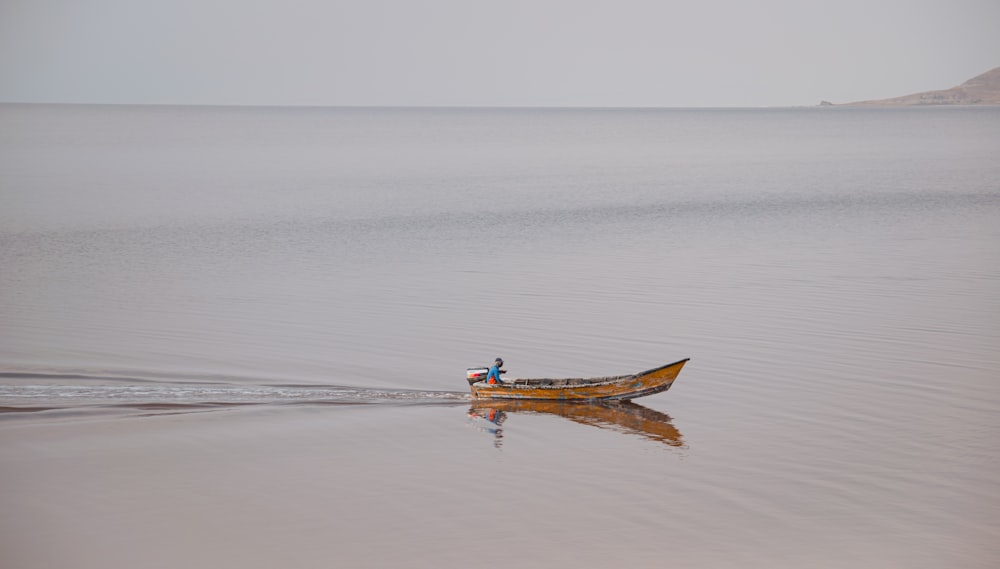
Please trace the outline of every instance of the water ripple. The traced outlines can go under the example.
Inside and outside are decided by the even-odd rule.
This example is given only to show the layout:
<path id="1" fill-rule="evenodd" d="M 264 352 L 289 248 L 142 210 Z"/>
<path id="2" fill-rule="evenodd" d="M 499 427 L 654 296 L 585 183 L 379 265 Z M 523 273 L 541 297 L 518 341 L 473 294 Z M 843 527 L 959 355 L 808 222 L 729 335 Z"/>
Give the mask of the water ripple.
<path id="1" fill-rule="evenodd" d="M 332 385 L 251 385 L 145 382 L 147 383 L 104 384 L 32 383 L 0 385 L 0 413 L 7 414 L 31 413 L 45 411 L 111 408 L 177 412 L 229 408 L 236 406 L 304 404 L 322 405 L 423 404 L 450 404 L 469 401 L 470 395 L 464 392 L 382 389 Z M 21 375 L 23 381 L 32 379 Z M 40 379 L 37 373 L 34 379 Z"/>

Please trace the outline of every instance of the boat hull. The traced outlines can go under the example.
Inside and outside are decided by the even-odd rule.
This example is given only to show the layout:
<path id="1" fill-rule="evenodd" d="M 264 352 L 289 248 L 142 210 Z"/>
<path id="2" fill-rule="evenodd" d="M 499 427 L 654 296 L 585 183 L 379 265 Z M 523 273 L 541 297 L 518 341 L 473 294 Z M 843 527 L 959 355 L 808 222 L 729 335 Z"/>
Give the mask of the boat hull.
<path id="1" fill-rule="evenodd" d="M 631 375 L 586 379 L 521 379 L 506 381 L 500 384 L 488 384 L 482 381 L 471 384 L 472 396 L 477 399 L 517 399 L 573 401 L 628 400 L 665 391 L 669 389 L 685 364 L 689 359 L 682 360 L 643 372 Z"/>

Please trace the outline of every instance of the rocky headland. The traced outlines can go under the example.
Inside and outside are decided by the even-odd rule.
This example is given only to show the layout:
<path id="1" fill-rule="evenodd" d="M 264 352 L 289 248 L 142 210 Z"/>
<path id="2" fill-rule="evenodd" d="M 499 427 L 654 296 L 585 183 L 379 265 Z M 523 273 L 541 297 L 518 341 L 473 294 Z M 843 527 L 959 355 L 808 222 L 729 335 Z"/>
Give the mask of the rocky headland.
<path id="1" fill-rule="evenodd" d="M 972 78 L 958 86 L 943 90 L 927 91 L 893 98 L 853 102 L 835 106 L 899 106 L 944 105 L 1000 105 L 1000 67 L 999 67 Z M 825 101 L 821 105 L 832 105 Z"/>

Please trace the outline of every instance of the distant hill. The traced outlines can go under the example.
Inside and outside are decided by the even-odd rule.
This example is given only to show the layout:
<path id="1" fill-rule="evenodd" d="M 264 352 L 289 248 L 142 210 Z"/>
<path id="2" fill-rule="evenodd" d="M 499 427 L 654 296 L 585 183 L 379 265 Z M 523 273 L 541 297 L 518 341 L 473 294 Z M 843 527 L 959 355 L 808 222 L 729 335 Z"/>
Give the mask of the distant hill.
<path id="1" fill-rule="evenodd" d="M 906 106 L 929 105 L 1000 105 L 1000 66 L 968 80 L 960 85 L 946 90 L 927 91 L 904 96 L 886 99 L 862 101 L 850 103 L 843 106 Z"/>

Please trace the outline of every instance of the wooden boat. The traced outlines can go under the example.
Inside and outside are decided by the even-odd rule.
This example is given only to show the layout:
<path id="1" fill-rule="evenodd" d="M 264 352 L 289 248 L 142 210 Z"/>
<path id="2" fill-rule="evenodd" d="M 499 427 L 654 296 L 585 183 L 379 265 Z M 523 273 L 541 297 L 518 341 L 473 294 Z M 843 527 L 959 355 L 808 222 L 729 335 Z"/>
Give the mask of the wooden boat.
<path id="1" fill-rule="evenodd" d="M 506 380 L 498 384 L 490 384 L 480 380 L 478 375 L 469 379 L 472 394 L 475 399 L 514 399 L 584 401 L 613 400 L 629 400 L 666 391 L 670 387 L 689 358 L 636 374 L 595 378 L 551 379 L 524 379 Z"/>

